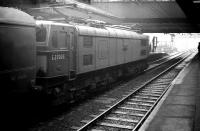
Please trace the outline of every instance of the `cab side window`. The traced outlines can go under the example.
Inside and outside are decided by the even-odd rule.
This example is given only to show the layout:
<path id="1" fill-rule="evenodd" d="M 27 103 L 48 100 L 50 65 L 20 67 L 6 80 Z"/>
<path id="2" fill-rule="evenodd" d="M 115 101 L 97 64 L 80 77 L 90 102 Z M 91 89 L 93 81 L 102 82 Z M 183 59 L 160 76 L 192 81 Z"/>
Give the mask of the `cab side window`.
<path id="1" fill-rule="evenodd" d="M 65 46 L 68 50 L 70 43 L 70 35 L 66 33 L 65 42 L 66 40 L 65 45 Z"/>
<path id="2" fill-rule="evenodd" d="M 66 48 L 66 42 L 67 44 L 66 36 L 66 32 L 59 31 L 61 32 L 59 32 L 59 36 L 58 39 L 59 37 L 58 42 L 59 40 L 58 47 L 61 48 Z"/>

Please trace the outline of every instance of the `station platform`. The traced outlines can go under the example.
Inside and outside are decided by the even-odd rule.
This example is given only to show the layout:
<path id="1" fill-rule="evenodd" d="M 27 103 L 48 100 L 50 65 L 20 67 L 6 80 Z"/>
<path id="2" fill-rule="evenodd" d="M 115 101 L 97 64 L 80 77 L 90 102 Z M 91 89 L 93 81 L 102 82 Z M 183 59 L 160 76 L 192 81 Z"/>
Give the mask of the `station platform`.
<path id="1" fill-rule="evenodd" d="M 192 60 L 179 74 L 167 92 L 158 104 L 157 106 L 150 116 L 139 130 L 140 131 L 200 131 L 200 60 L 198 60 L 197 56 L 194 56 Z"/>

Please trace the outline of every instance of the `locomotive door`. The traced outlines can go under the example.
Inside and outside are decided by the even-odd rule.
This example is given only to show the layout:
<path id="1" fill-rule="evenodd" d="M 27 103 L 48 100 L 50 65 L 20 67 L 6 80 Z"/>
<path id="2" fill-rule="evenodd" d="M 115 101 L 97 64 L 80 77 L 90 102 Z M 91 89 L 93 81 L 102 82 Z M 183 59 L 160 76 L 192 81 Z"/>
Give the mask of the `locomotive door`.
<path id="1" fill-rule="evenodd" d="M 76 46 L 75 41 L 76 43 L 75 38 L 75 33 L 73 28 L 70 28 L 67 32 L 69 39 L 69 79 L 72 80 L 76 78 Z"/>

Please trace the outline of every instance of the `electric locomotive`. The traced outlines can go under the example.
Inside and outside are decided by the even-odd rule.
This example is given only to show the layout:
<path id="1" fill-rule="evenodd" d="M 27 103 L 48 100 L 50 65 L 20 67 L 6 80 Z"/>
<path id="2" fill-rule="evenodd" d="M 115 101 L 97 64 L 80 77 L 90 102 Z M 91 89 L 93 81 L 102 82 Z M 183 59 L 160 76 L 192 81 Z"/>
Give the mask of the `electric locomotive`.
<path id="1" fill-rule="evenodd" d="M 37 77 L 36 81 L 38 85 L 42 85 L 43 90 L 54 96 L 60 102 L 66 101 L 73 100 L 77 98 L 86 92 L 90 92 L 92 90 L 97 90 L 105 85 L 113 82 L 122 77 L 135 74 L 143 71 L 148 67 L 146 59 L 148 57 L 149 53 L 148 36 L 143 35 L 135 32 L 105 27 L 98 28 L 89 26 L 81 25 L 74 25 L 63 23 L 54 22 L 48 21 L 37 21 L 36 23 L 37 57 L 36 55 L 37 63 Z"/>

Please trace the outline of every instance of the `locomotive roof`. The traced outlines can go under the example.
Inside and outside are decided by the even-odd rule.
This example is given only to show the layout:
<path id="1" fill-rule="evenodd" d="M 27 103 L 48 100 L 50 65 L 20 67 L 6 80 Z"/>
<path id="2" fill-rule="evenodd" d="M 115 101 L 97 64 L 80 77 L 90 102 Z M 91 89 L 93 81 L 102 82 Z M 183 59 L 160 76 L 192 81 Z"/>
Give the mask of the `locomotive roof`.
<path id="1" fill-rule="evenodd" d="M 33 17 L 26 13 L 17 9 L 6 7 L 0 7 L 0 23 L 6 23 L 13 24 L 26 25 L 33 26 L 35 25 L 35 21 Z"/>
<path id="2" fill-rule="evenodd" d="M 123 30 L 112 28 L 107 27 L 105 28 L 97 28 L 86 26 L 75 26 L 78 28 L 80 36 L 81 35 L 96 36 L 106 36 L 113 37 L 126 38 L 130 38 L 141 39 L 146 38 L 148 37 L 142 34 L 137 33 L 132 31 Z"/>
<path id="3" fill-rule="evenodd" d="M 73 26 L 73 25 L 66 23 L 61 23 L 53 21 L 40 20 L 36 20 L 36 25 L 39 24 L 51 25 L 64 26 Z"/>
<path id="4" fill-rule="evenodd" d="M 113 28 L 108 27 L 102 28 L 97 28 L 89 26 L 83 25 L 73 25 L 65 23 L 61 23 L 53 21 L 47 21 L 41 20 L 37 20 L 36 23 L 37 24 L 55 25 L 62 26 L 70 26 L 76 28 L 79 34 L 79 35 L 94 36 L 102 36 L 111 37 L 128 38 L 140 39 L 144 39 L 148 38 L 148 36 L 134 32 L 135 31 L 130 31 L 124 30 Z"/>

